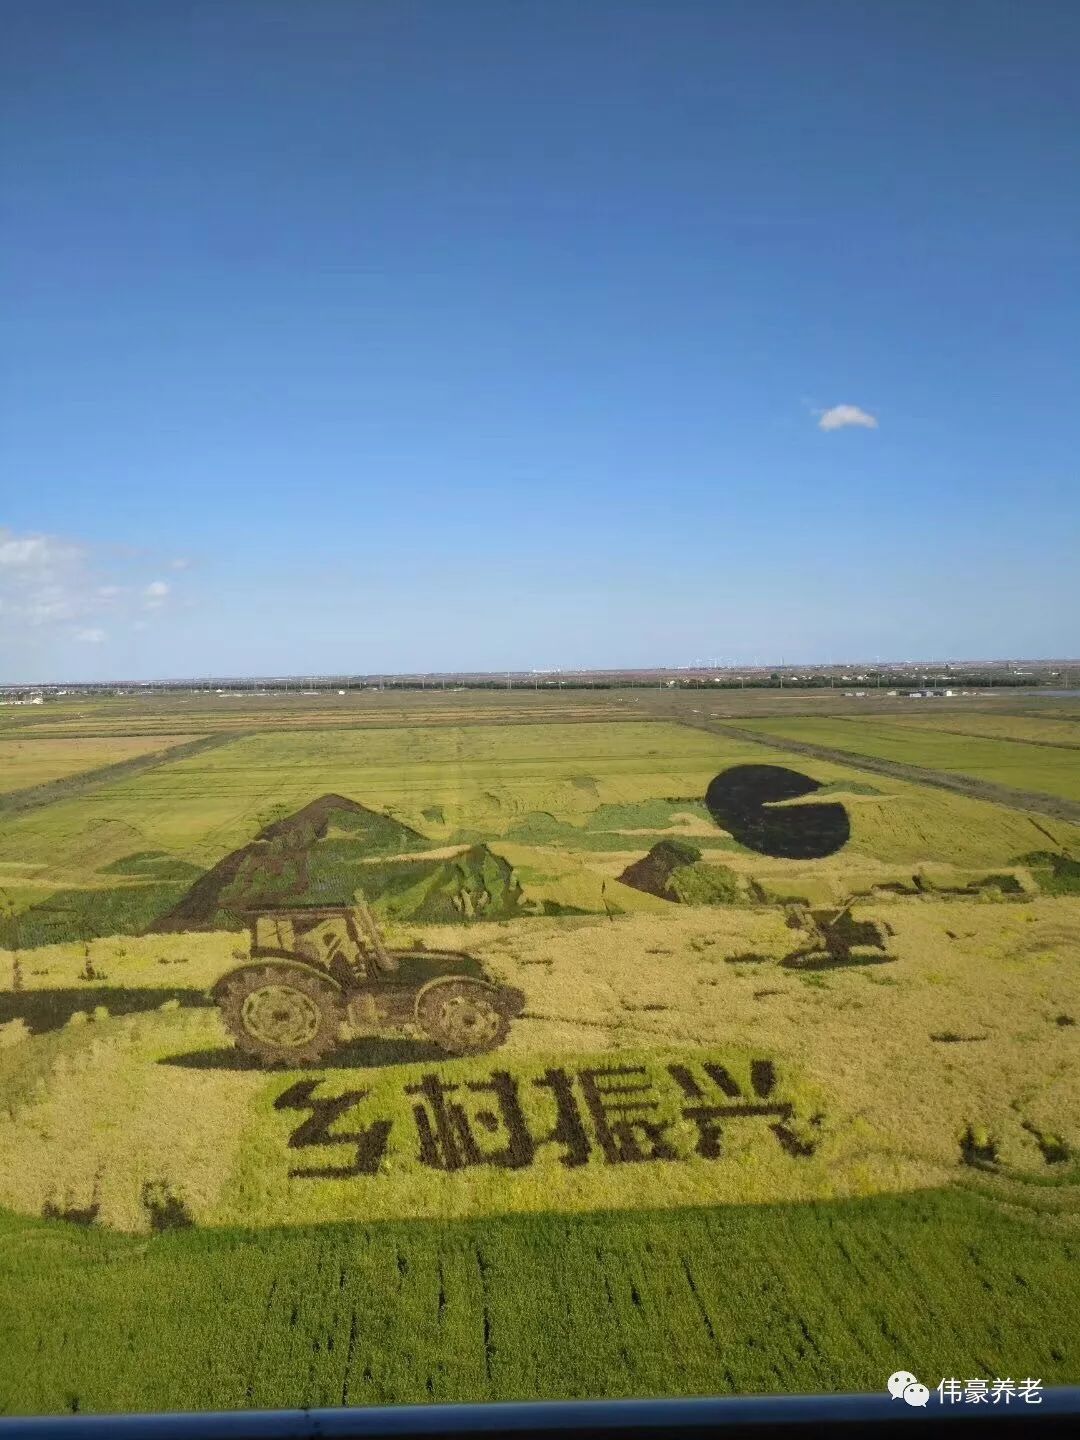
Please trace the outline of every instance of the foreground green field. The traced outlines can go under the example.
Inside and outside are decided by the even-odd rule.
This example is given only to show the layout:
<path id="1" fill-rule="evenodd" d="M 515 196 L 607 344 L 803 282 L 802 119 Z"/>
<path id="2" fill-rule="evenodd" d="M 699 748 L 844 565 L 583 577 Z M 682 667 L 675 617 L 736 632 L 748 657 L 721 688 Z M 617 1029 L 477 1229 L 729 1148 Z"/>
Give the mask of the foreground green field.
<path id="1" fill-rule="evenodd" d="M 961 774 L 1016 789 L 1080 800 L 1080 749 L 1029 743 L 1045 739 L 1045 722 L 1028 732 L 1023 718 L 997 722 L 993 736 L 955 732 L 931 718 L 910 721 L 819 718 L 765 719 L 752 721 L 754 728 L 780 745 L 785 739 L 800 740 L 849 752 L 928 768 L 950 774 Z"/>
<path id="2" fill-rule="evenodd" d="M 166 1233 L 146 1242 L 46 1221 L 0 1219 L 0 1407 L 5 1413 L 319 1406 L 496 1400 L 878 1390 L 900 1362 L 920 1375 L 1038 1376 L 1046 1385 L 1076 1380 L 1080 1293 L 1073 1283 L 1077 1240 L 964 1192 L 930 1192 L 860 1201 L 461 1221 Z"/>
<path id="3" fill-rule="evenodd" d="M 517 698 L 494 724 L 418 708 L 408 725 L 268 728 L 231 735 L 0 819 L 0 1409 L 16 1412 L 879 1388 L 900 1362 L 925 1373 L 1031 1375 L 1063 1383 L 1080 1374 L 1080 1314 L 1073 1276 L 1080 1225 L 1080 826 L 784 750 L 643 716 L 539 719 Z M 253 957 L 245 915 L 349 904 L 363 895 L 388 945 L 423 957 L 458 952 L 524 1001 L 497 1050 L 450 1057 L 421 1029 L 379 1030 L 376 1008 L 320 1058 L 272 1070 L 238 1049 L 210 987 Z M 782 800 L 754 800 L 764 767 L 790 787 Z M 830 722 L 865 745 L 879 744 L 878 723 Z M 734 810 L 716 796 L 738 776 Z M 1018 746 L 1056 762 L 1067 750 Z"/>

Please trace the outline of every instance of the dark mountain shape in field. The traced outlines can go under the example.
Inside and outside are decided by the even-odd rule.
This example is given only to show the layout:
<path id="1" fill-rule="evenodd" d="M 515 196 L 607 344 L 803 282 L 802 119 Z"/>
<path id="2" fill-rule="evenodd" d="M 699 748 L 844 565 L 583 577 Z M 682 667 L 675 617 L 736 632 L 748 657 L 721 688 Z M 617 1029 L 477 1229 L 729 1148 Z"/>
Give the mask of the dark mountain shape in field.
<path id="1" fill-rule="evenodd" d="M 256 837 L 256 842 L 282 840 L 290 844 L 310 844 L 313 840 L 325 838 L 330 828 L 344 831 L 363 842 L 367 850 L 379 853 L 395 854 L 426 846 L 431 842 L 419 832 L 400 821 L 340 795 L 329 793 L 318 798 L 291 815 L 277 820 L 265 827 Z"/>
<path id="2" fill-rule="evenodd" d="M 624 884 L 674 903 L 693 904 L 739 904 L 746 898 L 744 886 L 735 872 L 726 867 L 702 862 L 700 849 L 688 842 L 678 839 L 666 839 L 653 846 L 646 856 L 628 866 L 618 878 Z"/>
<path id="3" fill-rule="evenodd" d="M 670 890 L 670 882 L 678 869 L 701 859 L 701 851 L 688 843 L 677 839 L 662 841 L 653 846 L 646 856 L 628 866 L 618 878 L 620 882 L 640 891 L 665 899 L 676 901 L 678 897 Z"/>
<path id="4" fill-rule="evenodd" d="M 252 843 L 227 855 L 197 880 L 172 908 L 148 926 L 150 933 L 240 928 L 243 910 L 310 904 L 349 904 L 364 872 L 364 860 L 374 854 L 398 854 L 424 848 L 431 842 L 417 831 L 399 821 L 340 795 L 327 793 L 291 815 L 267 824 Z"/>
<path id="5" fill-rule="evenodd" d="M 198 879 L 173 907 L 148 925 L 146 933 L 164 933 L 221 928 L 237 928 L 238 921 L 232 919 L 218 927 L 213 923 L 220 910 L 219 900 L 222 893 L 234 880 L 254 846 L 230 853 Z"/>
<path id="6" fill-rule="evenodd" d="M 844 805 L 833 802 L 774 808 L 781 802 L 812 794 L 822 788 L 821 782 L 787 767 L 762 764 L 748 764 L 731 767 L 713 778 L 708 787 L 704 801 L 713 819 L 739 843 L 761 854 L 776 858 L 808 859 L 825 857 L 838 851 L 850 839 L 850 821 Z"/>

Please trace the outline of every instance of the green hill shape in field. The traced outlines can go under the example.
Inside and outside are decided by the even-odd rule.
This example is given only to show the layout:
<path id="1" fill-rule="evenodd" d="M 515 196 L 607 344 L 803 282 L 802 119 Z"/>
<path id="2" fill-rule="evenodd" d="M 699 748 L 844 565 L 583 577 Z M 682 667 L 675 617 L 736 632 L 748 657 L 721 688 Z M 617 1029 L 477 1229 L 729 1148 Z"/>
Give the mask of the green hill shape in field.
<path id="1" fill-rule="evenodd" d="M 242 930 L 246 911 L 304 906 L 350 905 L 360 890 L 383 918 L 421 923 L 450 923 L 564 912 L 573 908 L 528 899 L 511 863 L 478 840 L 449 856 L 445 850 L 426 856 L 432 841 L 403 822 L 342 796 L 328 793 L 292 814 L 267 823 L 251 843 L 227 854 L 208 871 L 161 851 L 138 851 L 103 866 L 99 874 L 113 883 L 57 893 L 19 915 L 0 917 L 0 945 L 16 949 L 116 935 Z"/>
<path id="2" fill-rule="evenodd" d="M 532 810 L 517 818 L 506 828 L 503 838 L 516 843 L 557 848 L 571 853 L 620 851 L 628 848 L 628 837 L 632 836 L 634 845 L 663 841 L 666 832 L 688 820 L 699 820 L 715 829 L 715 834 L 694 832 L 694 844 L 702 850 L 731 850 L 737 848 L 729 834 L 717 828 L 705 805 L 696 798 L 668 797 L 629 802 L 600 804 L 578 823 L 559 818 L 549 811 Z M 462 841 L 479 837 L 476 831 L 460 831 L 455 838 Z"/>
<path id="3" fill-rule="evenodd" d="M 449 857 L 427 860 L 423 858 L 382 862 L 364 867 L 361 883 L 376 912 L 392 920 L 431 923 L 449 923 L 479 919 L 508 919 L 537 912 L 537 907 L 527 900 L 512 865 L 482 842 Z"/>
<path id="4" fill-rule="evenodd" d="M 675 903 L 705 905 L 737 905 L 745 902 L 747 896 L 745 884 L 734 871 L 725 866 L 703 863 L 701 850 L 695 845 L 680 839 L 665 839 L 653 846 L 646 856 L 627 867 L 618 878 L 623 884 Z"/>
<path id="5" fill-rule="evenodd" d="M 1035 851 L 1020 857 L 1018 862 L 1029 866 L 1041 890 L 1046 894 L 1057 895 L 1080 894 L 1080 863 L 1067 854 L 1047 851 Z"/>
<path id="6" fill-rule="evenodd" d="M 143 933 L 156 918 L 176 904 L 204 872 L 199 867 L 163 852 L 145 851 L 126 856 L 104 867 L 100 874 L 118 878 L 121 883 L 99 888 L 83 888 L 59 891 L 19 914 L 0 917 L 0 946 L 13 949 L 26 949 L 74 940 L 87 940 L 102 936 Z"/>
<path id="7" fill-rule="evenodd" d="M 121 858 L 102 868 L 101 874 L 130 877 L 141 880 L 153 880 L 161 882 L 185 882 L 190 884 L 193 877 L 202 873 L 199 867 L 162 851 L 142 851 Z"/>
<path id="8" fill-rule="evenodd" d="M 149 928 L 155 932 L 239 928 L 245 911 L 313 905 L 350 905 L 360 890 L 379 915 L 391 920 L 443 923 L 493 918 L 504 919 L 532 912 L 511 865 L 482 842 L 454 854 L 423 855 L 431 841 L 400 821 L 340 796 L 327 794 L 294 814 L 267 825 L 250 845 L 231 853 L 195 882 L 179 902 Z"/>

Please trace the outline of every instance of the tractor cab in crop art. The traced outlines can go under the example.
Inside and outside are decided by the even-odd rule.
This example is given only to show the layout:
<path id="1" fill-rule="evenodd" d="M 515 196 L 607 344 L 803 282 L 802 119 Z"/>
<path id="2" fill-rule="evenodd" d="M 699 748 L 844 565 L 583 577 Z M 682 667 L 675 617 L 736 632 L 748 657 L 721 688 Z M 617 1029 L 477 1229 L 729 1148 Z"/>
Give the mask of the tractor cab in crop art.
<path id="1" fill-rule="evenodd" d="M 350 1037 L 367 1032 L 424 1035 L 450 1054 L 467 1055 L 495 1049 L 505 1041 L 512 1020 L 524 1007 L 524 995 L 518 989 L 492 982 L 477 959 L 464 953 L 421 949 L 387 950 L 368 907 L 362 902 L 349 906 L 251 911 L 245 915 L 251 939 L 251 960 L 223 974 L 211 992 L 240 1051 L 266 1065 L 301 1065 L 317 1062 Z"/>

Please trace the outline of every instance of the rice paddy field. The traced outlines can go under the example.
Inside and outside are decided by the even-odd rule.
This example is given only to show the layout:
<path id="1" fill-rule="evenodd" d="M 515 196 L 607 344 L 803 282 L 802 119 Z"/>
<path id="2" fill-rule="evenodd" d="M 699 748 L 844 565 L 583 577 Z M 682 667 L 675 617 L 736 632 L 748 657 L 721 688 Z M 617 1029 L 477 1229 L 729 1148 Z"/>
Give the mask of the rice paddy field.
<path id="1" fill-rule="evenodd" d="M 163 735 L 159 737 L 127 736 L 44 740 L 11 738 L 0 734 L 0 794 L 63 779 L 146 755 L 159 753 L 178 741 L 178 737 Z"/>
<path id="2" fill-rule="evenodd" d="M 926 718 L 822 718 L 760 719 L 753 722 L 763 735 L 782 743 L 784 739 L 801 740 L 850 752 L 933 769 L 948 774 L 960 774 L 1007 786 L 1080 801 L 1080 725 L 1064 721 L 1034 721 L 1012 717 L 986 717 L 980 726 L 979 719 L 930 716 Z"/>
<path id="3" fill-rule="evenodd" d="M 2 1414 L 878 1389 L 893 1371 L 1039 1378 L 1047 1385 L 1080 1379 L 1080 822 L 1047 816 L 1037 797 L 1080 798 L 1071 719 L 1058 714 L 947 709 L 917 717 L 886 709 L 854 718 L 790 701 L 745 718 L 738 736 L 702 728 L 699 708 L 617 692 L 602 697 L 456 694 L 297 698 L 70 702 L 0 721 L 1 788 L 25 799 L 0 817 L 0 1410 Z M 905 765 L 994 781 L 1033 795 L 1033 809 L 915 782 Z M 800 740 L 852 755 L 850 765 L 784 747 Z M 866 755 L 896 762 L 888 776 L 859 768 Z"/>

